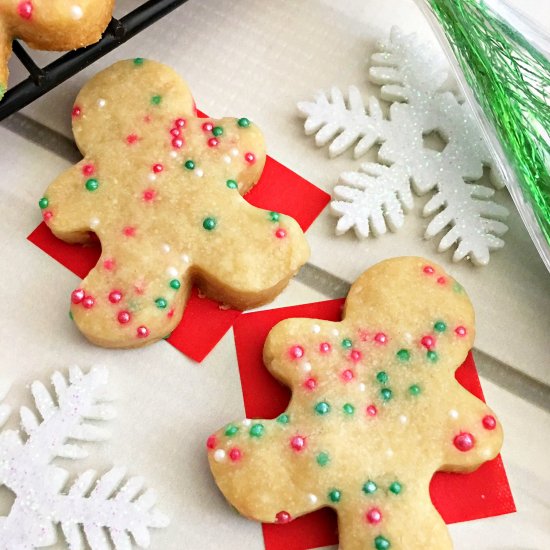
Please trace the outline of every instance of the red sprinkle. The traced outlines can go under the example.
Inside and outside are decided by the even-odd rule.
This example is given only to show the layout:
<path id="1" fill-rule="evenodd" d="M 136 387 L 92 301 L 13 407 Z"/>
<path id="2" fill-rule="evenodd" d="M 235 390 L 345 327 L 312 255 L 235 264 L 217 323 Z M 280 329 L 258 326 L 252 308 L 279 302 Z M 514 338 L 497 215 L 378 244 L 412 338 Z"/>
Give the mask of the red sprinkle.
<path id="1" fill-rule="evenodd" d="M 329 343 L 325 342 L 324 342 L 320 344 L 319 349 L 321 353 L 329 353 L 331 350 L 331 346 Z"/>
<path id="2" fill-rule="evenodd" d="M 354 362 L 358 362 L 361 360 L 362 356 L 361 352 L 358 350 L 352 349 L 354 350 L 351 350 L 349 358 Z"/>
<path id="3" fill-rule="evenodd" d="M 463 337 L 467 334 L 467 329 L 463 326 L 458 326 L 455 328 L 455 332 L 458 336 Z"/>
<path id="4" fill-rule="evenodd" d="M 208 140 L 207 143 L 209 147 L 215 147 L 219 145 L 219 141 L 217 138 L 213 137 Z"/>
<path id="5" fill-rule="evenodd" d="M 117 319 L 119 323 L 123 324 L 127 324 L 131 319 L 131 314 L 127 311 L 120 311 L 117 316 Z M 138 334 L 139 336 L 139 331 Z"/>
<path id="6" fill-rule="evenodd" d="M 91 296 L 85 296 L 82 301 L 82 304 L 85 309 L 90 309 L 94 306 L 95 302 L 94 298 Z"/>
<path id="7" fill-rule="evenodd" d="M 150 333 L 149 329 L 145 326 L 142 325 L 137 328 L 137 337 L 140 338 L 144 338 L 148 337 Z"/>
<path id="8" fill-rule="evenodd" d="M 28 20 L 30 20 L 32 16 L 33 8 L 32 2 L 28 1 L 23 1 L 18 4 L 17 8 L 17 12 L 19 16 L 23 19 Z"/>
<path id="9" fill-rule="evenodd" d="M 280 228 L 275 231 L 275 236 L 280 239 L 285 238 L 287 234 L 286 230 L 282 228 Z"/>
<path id="10" fill-rule="evenodd" d="M 275 521 L 278 524 L 284 524 L 288 523 L 292 521 L 292 517 L 288 512 L 284 511 L 281 511 L 276 514 Z"/>
<path id="11" fill-rule="evenodd" d="M 45 210 L 42 215 L 45 222 L 48 222 L 53 216 L 53 212 L 49 210 Z"/>
<path id="12" fill-rule="evenodd" d="M 212 450 L 216 448 L 217 444 L 217 439 L 215 435 L 210 435 L 207 440 L 206 445 L 209 450 Z"/>
<path id="13" fill-rule="evenodd" d="M 178 128 L 182 128 L 184 127 L 186 123 L 185 119 L 181 118 L 177 118 L 174 123 Z"/>
<path id="14" fill-rule="evenodd" d="M 120 302 L 123 296 L 121 292 L 117 290 L 112 290 L 114 291 L 111 291 L 108 297 L 109 301 L 114 304 Z"/>
<path id="15" fill-rule="evenodd" d="M 304 383 L 304 387 L 309 390 L 311 391 L 315 390 L 317 386 L 317 382 L 315 378 L 308 378 Z"/>
<path id="16" fill-rule="evenodd" d="M 375 405 L 368 405 L 366 409 L 366 414 L 369 416 L 373 417 L 377 415 L 377 409 Z"/>
<path id="17" fill-rule="evenodd" d="M 136 134 L 131 134 L 126 137 L 126 142 L 131 145 L 137 142 L 139 138 Z"/>
<path id="18" fill-rule="evenodd" d="M 174 137 L 179 137 L 181 134 L 181 130 L 176 127 L 170 130 L 171 135 Z"/>
<path id="19" fill-rule="evenodd" d="M 434 347 L 436 342 L 434 337 L 429 335 L 422 337 L 421 342 L 422 346 L 429 350 L 433 348 Z"/>
<path id="20" fill-rule="evenodd" d="M 491 415 L 486 415 L 482 420 L 483 427 L 488 430 L 492 430 L 496 428 L 496 423 L 497 425 L 496 419 Z"/>
<path id="21" fill-rule="evenodd" d="M 85 295 L 84 290 L 82 289 L 75 289 L 71 294 L 71 302 L 74 304 L 79 304 L 84 299 Z"/>
<path id="22" fill-rule="evenodd" d="M 87 164 L 82 167 L 82 171 L 83 175 L 87 176 L 91 176 L 95 171 L 95 166 L 92 164 Z"/>
<path id="23" fill-rule="evenodd" d="M 431 266 L 430 265 L 426 265 L 425 267 L 424 265 L 423 272 L 426 274 L 431 275 L 435 273 L 435 269 Z"/>
<path id="24" fill-rule="evenodd" d="M 442 285 L 446 284 L 447 281 L 445 277 L 442 276 L 438 278 L 437 281 L 438 284 Z"/>
<path id="25" fill-rule="evenodd" d="M 108 258 L 103 261 L 103 266 L 105 270 L 112 271 L 115 267 L 116 263 L 114 259 Z"/>
<path id="26" fill-rule="evenodd" d="M 368 510 L 365 516 L 366 520 L 369 524 L 378 524 L 382 520 L 382 516 L 381 511 L 377 508 L 375 507 Z"/>
<path id="27" fill-rule="evenodd" d="M 388 339 L 386 334 L 381 332 L 380 332 L 375 335 L 374 339 L 377 343 L 382 344 L 386 344 Z"/>
<path id="28" fill-rule="evenodd" d="M 228 452 L 230 460 L 234 462 L 239 461 L 242 457 L 242 453 L 240 449 L 236 447 L 234 447 Z"/>
<path id="29" fill-rule="evenodd" d="M 299 452 L 305 449 L 306 445 L 306 439 L 304 436 L 298 435 L 291 438 L 290 443 L 291 448 L 296 451 Z"/>
<path id="30" fill-rule="evenodd" d="M 154 189 L 148 189 L 143 192 L 143 199 L 147 202 L 151 202 L 155 199 L 156 195 L 156 190 Z"/>
<path id="31" fill-rule="evenodd" d="M 290 348 L 289 352 L 292 358 L 297 359 L 298 359 L 302 358 L 305 352 L 304 351 L 303 347 L 302 347 L 298 345 L 295 345 Z"/>
<path id="32" fill-rule="evenodd" d="M 80 107 L 75 105 L 73 108 L 72 113 L 72 117 L 75 118 L 80 117 L 82 113 L 82 111 Z"/>
<path id="33" fill-rule="evenodd" d="M 177 138 L 177 137 L 173 139 L 171 143 L 174 148 L 178 149 L 184 146 L 184 142 L 182 138 Z"/>
<path id="34" fill-rule="evenodd" d="M 168 319 L 169 318 L 172 318 L 175 312 L 175 309 L 173 308 L 171 308 L 167 314 Z"/>
<path id="35" fill-rule="evenodd" d="M 162 164 L 161 163 L 157 163 L 153 165 L 152 168 L 153 173 L 157 174 L 162 172 L 164 168 Z"/>
<path id="36" fill-rule="evenodd" d="M 475 441 L 474 436 L 470 433 L 466 432 L 462 432 L 454 438 L 453 443 L 454 445 L 459 451 L 464 452 L 470 451 L 475 445 Z"/>
<path id="37" fill-rule="evenodd" d="M 348 382 L 352 380 L 354 377 L 354 373 L 351 369 L 347 369 L 343 371 L 342 370 L 341 377 L 344 382 Z"/>
<path id="38" fill-rule="evenodd" d="M 254 154 L 250 152 L 247 152 L 244 156 L 245 160 L 250 164 L 253 164 L 256 160 L 256 158 Z"/>
<path id="39" fill-rule="evenodd" d="M 213 125 L 211 122 L 205 122 L 202 126 L 203 131 L 207 132 L 211 132 L 212 131 L 214 126 Z"/>
<path id="40" fill-rule="evenodd" d="M 135 236 L 136 230 L 135 228 L 131 226 L 128 226 L 123 229 L 123 234 L 126 236 L 131 237 Z"/>

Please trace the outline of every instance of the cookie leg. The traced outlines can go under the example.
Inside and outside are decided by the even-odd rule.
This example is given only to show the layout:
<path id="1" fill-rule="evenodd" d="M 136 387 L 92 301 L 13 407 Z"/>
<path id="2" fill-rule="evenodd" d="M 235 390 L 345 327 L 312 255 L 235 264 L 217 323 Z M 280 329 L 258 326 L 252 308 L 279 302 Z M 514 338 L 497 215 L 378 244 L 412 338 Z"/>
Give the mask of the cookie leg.
<path id="1" fill-rule="evenodd" d="M 11 37 L 6 32 L 4 26 L 0 22 L 0 101 L 7 90 L 8 76 L 8 60 L 11 54 L 12 48 L 12 42 Z"/>

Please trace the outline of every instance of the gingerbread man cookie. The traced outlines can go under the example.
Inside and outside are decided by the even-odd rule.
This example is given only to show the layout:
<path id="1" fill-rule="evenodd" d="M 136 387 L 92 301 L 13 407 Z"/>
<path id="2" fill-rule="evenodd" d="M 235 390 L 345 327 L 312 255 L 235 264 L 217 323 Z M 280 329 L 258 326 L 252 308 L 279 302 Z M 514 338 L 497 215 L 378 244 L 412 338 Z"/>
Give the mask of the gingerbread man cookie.
<path id="1" fill-rule="evenodd" d="M 406 257 L 385 261 L 368 270 L 353 285 L 346 302 L 343 320 L 339 323 L 308 319 L 288 319 L 273 327 L 264 346 L 264 362 L 275 377 L 294 390 L 288 409 L 275 420 L 247 420 L 231 423 L 208 439 L 209 461 L 215 480 L 224 495 L 243 515 L 264 522 L 284 523 L 325 506 L 337 511 L 341 549 L 443 550 L 453 548 L 446 526 L 430 500 L 429 485 L 435 471 L 469 472 L 497 455 L 501 447 L 503 430 L 490 409 L 456 382 L 455 373 L 474 341 L 474 311 L 462 287 L 439 267 L 420 258 Z"/>
<path id="2" fill-rule="evenodd" d="M 96 266 L 72 294 L 71 312 L 76 324 L 89 340 L 104 347 L 135 347 L 166 337 L 180 321 L 192 284 L 196 284 L 211 298 L 240 309 L 251 308 L 272 300 L 308 258 L 309 248 L 302 231 L 294 220 L 279 213 L 265 211 L 249 205 L 242 196 L 260 177 L 265 161 L 264 143 L 260 130 L 246 118 L 217 120 L 197 118 L 193 99 L 186 85 L 172 69 L 156 62 L 139 58 L 117 63 L 94 77 L 80 92 L 73 110 L 73 128 L 77 144 L 85 158 L 50 185 L 40 203 L 44 219 L 56 236 L 68 242 L 88 242 L 92 230 L 102 244 L 102 255 Z"/>
<path id="3" fill-rule="evenodd" d="M 115 0 L 0 0 L 0 100 L 6 91 L 8 78 L 8 60 L 11 54 L 13 38 L 19 38 L 35 49 L 63 51 L 78 48 L 97 42 L 110 21 Z"/>

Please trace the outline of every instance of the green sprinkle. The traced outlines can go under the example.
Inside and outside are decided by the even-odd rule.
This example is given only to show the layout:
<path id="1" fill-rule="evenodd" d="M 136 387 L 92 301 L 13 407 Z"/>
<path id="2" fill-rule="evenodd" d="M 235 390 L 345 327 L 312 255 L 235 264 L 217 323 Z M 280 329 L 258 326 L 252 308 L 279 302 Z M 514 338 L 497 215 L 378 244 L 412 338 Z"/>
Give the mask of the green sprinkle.
<path id="1" fill-rule="evenodd" d="M 394 481 L 389 487 L 390 492 L 391 492 L 396 495 L 400 494 L 402 490 L 402 485 L 398 481 Z"/>
<path id="2" fill-rule="evenodd" d="M 375 549 L 378 550 L 389 550 L 391 546 L 389 540 L 384 537 L 380 535 L 375 538 Z"/>
<path id="3" fill-rule="evenodd" d="M 276 212 L 269 212 L 269 216 L 270 220 L 274 222 L 278 222 L 280 218 L 280 214 Z"/>
<path id="4" fill-rule="evenodd" d="M 133 62 L 135 66 L 140 66 L 144 64 L 144 59 L 140 57 L 136 57 L 138 58 L 134 58 Z"/>
<path id="5" fill-rule="evenodd" d="M 281 414 L 276 420 L 278 423 L 285 424 L 289 423 L 290 419 L 288 414 Z"/>
<path id="6" fill-rule="evenodd" d="M 362 489 L 365 494 L 372 494 L 376 492 L 378 487 L 377 488 L 377 484 L 373 481 L 369 480 L 363 485 Z"/>
<path id="7" fill-rule="evenodd" d="M 355 407 L 349 403 L 347 403 L 343 405 L 343 412 L 348 415 L 353 415 L 355 410 Z"/>
<path id="8" fill-rule="evenodd" d="M 159 105 L 160 104 L 162 100 L 162 96 L 160 95 L 153 95 L 151 98 L 151 104 L 155 105 Z"/>
<path id="9" fill-rule="evenodd" d="M 212 134 L 216 137 L 221 136 L 223 133 L 223 128 L 219 126 L 217 126 L 212 129 Z"/>
<path id="10" fill-rule="evenodd" d="M 172 289 L 177 290 L 182 286 L 179 280 L 175 279 L 172 280 L 171 280 L 169 284 Z"/>
<path id="11" fill-rule="evenodd" d="M 98 180 L 94 178 L 91 178 L 86 181 L 85 186 L 88 191 L 94 191 L 98 189 L 99 185 L 99 184 Z"/>
<path id="12" fill-rule="evenodd" d="M 453 285 L 453 291 L 457 293 L 462 293 L 464 289 L 463 288 L 459 283 L 455 281 Z"/>
<path id="13" fill-rule="evenodd" d="M 401 349 L 396 354 L 399 360 L 404 361 L 408 361 L 410 358 L 410 352 L 406 349 Z"/>
<path id="14" fill-rule="evenodd" d="M 229 425 L 226 429 L 224 433 L 226 436 L 231 437 L 238 433 L 239 429 L 237 426 L 233 425 Z"/>
<path id="15" fill-rule="evenodd" d="M 418 385 L 414 384 L 409 387 L 409 393 L 414 396 L 416 396 L 420 394 L 421 393 L 421 389 Z"/>
<path id="16" fill-rule="evenodd" d="M 265 429 L 263 425 L 259 423 L 257 424 L 252 425 L 249 431 L 251 437 L 254 437 L 259 438 L 263 436 Z"/>
<path id="17" fill-rule="evenodd" d="M 341 491 L 337 490 L 338 489 L 333 489 L 328 493 L 328 497 L 331 502 L 336 503 L 340 502 L 342 496 Z"/>
<path id="18" fill-rule="evenodd" d="M 445 323 L 442 321 L 437 321 L 434 325 L 434 330 L 441 333 L 445 331 L 447 327 Z"/>
<path id="19" fill-rule="evenodd" d="M 188 160 L 184 163 L 184 167 L 189 170 L 193 170 L 195 167 L 195 162 L 192 160 Z"/>
<path id="20" fill-rule="evenodd" d="M 245 128 L 246 128 L 250 126 L 250 122 L 249 119 L 243 117 L 243 118 L 238 119 L 238 121 L 237 122 L 240 127 Z"/>
<path id="21" fill-rule="evenodd" d="M 165 340 L 169 339 L 171 337 L 172 333 L 170 333 L 165 336 L 162 338 Z"/>
<path id="22" fill-rule="evenodd" d="M 326 402 L 321 402 L 317 404 L 316 404 L 314 408 L 315 412 L 321 415 L 324 415 L 330 412 L 330 405 Z"/>
<path id="23" fill-rule="evenodd" d="M 155 301 L 156 306 L 160 309 L 163 309 L 167 307 L 167 300 L 161 297 L 162 298 L 157 298 Z"/>
<path id="24" fill-rule="evenodd" d="M 392 397 L 392 393 L 391 389 L 387 388 L 383 388 L 380 392 L 382 399 L 386 401 L 390 400 Z"/>
<path id="25" fill-rule="evenodd" d="M 230 179 L 226 181 L 226 186 L 231 189 L 237 189 L 238 185 L 237 181 Z"/>
<path id="26" fill-rule="evenodd" d="M 49 203 L 49 201 L 46 197 L 42 197 L 38 202 L 40 209 L 44 209 L 48 207 Z"/>
<path id="27" fill-rule="evenodd" d="M 377 381 L 383 384 L 387 383 L 387 382 L 389 378 L 386 372 L 382 371 L 381 371 L 376 374 Z"/>
<path id="28" fill-rule="evenodd" d="M 325 452 L 320 452 L 316 457 L 316 461 L 319 466 L 323 467 L 327 465 L 329 463 L 330 459 L 329 454 Z"/>
<path id="29" fill-rule="evenodd" d="M 349 349 L 352 347 L 352 343 L 351 339 L 347 338 L 346 338 L 342 340 L 341 344 L 345 349 Z"/>
<path id="30" fill-rule="evenodd" d="M 72 311 L 69 311 L 69 317 L 72 321 L 74 319 L 73 316 Z"/>
<path id="31" fill-rule="evenodd" d="M 208 217 L 203 220 L 203 228 L 208 231 L 210 231 L 216 228 L 217 224 L 217 220 L 212 217 Z"/>
<path id="32" fill-rule="evenodd" d="M 436 362 L 438 358 L 438 356 L 436 352 L 432 350 L 429 350 L 426 355 L 428 360 L 432 362 Z"/>
<path id="33" fill-rule="evenodd" d="M 2 84 L 0 84 L 0 100 L 2 99 L 6 91 L 6 87 Z"/>

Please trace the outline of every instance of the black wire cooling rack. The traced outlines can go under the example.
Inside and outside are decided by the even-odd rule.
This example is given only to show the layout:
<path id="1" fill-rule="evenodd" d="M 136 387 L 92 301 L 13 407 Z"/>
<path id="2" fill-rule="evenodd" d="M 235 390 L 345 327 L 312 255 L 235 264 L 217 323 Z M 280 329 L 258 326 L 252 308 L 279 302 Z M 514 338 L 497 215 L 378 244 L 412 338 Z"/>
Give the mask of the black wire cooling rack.
<path id="1" fill-rule="evenodd" d="M 112 18 L 100 41 L 87 47 L 72 51 L 62 56 L 43 68 L 37 66 L 25 48 L 16 40 L 13 44 L 13 52 L 19 59 L 29 73 L 29 77 L 11 89 L 7 91 L 0 103 L 0 121 L 21 109 L 128 40 L 187 1 L 188 0 L 149 0 L 144 3 L 120 19 Z"/>

